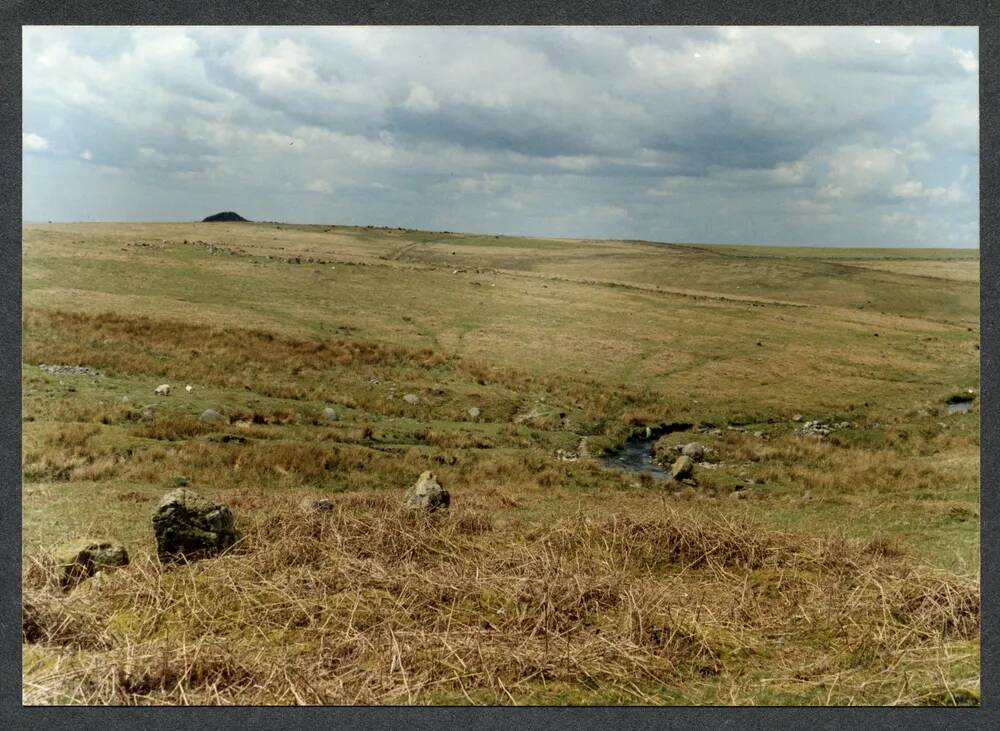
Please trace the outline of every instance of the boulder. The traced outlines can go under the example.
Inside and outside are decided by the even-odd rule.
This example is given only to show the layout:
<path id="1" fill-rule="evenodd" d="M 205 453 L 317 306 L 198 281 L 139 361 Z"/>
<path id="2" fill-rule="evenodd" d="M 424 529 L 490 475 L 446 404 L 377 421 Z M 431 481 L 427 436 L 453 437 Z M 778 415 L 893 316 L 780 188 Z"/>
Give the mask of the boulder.
<path id="1" fill-rule="evenodd" d="M 671 475 L 676 480 L 681 480 L 692 476 L 694 466 L 694 462 L 690 456 L 685 455 L 681 455 L 673 464 L 671 468 Z"/>
<path id="2" fill-rule="evenodd" d="M 54 554 L 60 585 L 65 588 L 70 588 L 93 575 L 98 571 L 128 565 L 129 557 L 126 548 L 121 543 L 102 539 L 84 539 L 61 546 Z"/>
<path id="3" fill-rule="evenodd" d="M 171 388 L 169 384 L 162 384 L 154 389 L 154 394 L 158 396 L 165 396 L 170 394 Z"/>
<path id="4" fill-rule="evenodd" d="M 404 504 L 407 509 L 421 510 L 432 512 L 440 508 L 447 509 L 450 504 L 450 495 L 438 481 L 434 473 L 430 471 L 425 471 L 420 476 L 416 484 L 407 491 Z"/>
<path id="5" fill-rule="evenodd" d="M 152 517 L 153 528 L 157 546 L 157 554 L 161 561 L 171 561 L 198 558 L 214 555 L 232 546 L 240 537 L 235 527 L 233 515 L 227 507 L 215 503 L 192 490 L 180 488 L 166 493 L 161 499 Z"/>
<path id="6" fill-rule="evenodd" d="M 306 496 L 299 502 L 299 508 L 301 512 L 306 513 L 330 512 L 334 510 L 336 504 L 333 500 L 326 498 L 319 498 L 312 496 Z"/>
<path id="7" fill-rule="evenodd" d="M 226 421 L 225 417 L 218 412 L 212 409 L 207 409 L 198 417 L 201 422 L 212 424 L 218 424 Z"/>
<path id="8" fill-rule="evenodd" d="M 330 407 L 323 408 L 322 415 L 323 419 L 327 421 L 337 421 L 339 417 L 337 411 Z"/>
<path id="9" fill-rule="evenodd" d="M 404 401 L 410 404 L 415 404 L 419 402 L 419 397 L 412 393 L 408 393 L 403 396 Z"/>
<path id="10" fill-rule="evenodd" d="M 471 419 L 476 419 L 480 416 L 481 412 L 478 407 L 474 406 L 468 409 L 468 414 Z"/>
<path id="11" fill-rule="evenodd" d="M 705 451 L 702 445 L 696 442 L 692 442 L 684 445 L 681 451 L 682 455 L 690 457 L 695 462 L 699 462 L 703 460 Z"/>

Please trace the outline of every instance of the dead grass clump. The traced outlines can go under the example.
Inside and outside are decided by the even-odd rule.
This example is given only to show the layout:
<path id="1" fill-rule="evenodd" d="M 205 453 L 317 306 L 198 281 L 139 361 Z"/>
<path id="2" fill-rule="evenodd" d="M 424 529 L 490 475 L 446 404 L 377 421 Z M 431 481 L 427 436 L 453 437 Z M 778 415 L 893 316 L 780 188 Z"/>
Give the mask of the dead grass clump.
<path id="1" fill-rule="evenodd" d="M 471 432 L 457 431 L 428 430 L 424 439 L 429 444 L 444 449 L 482 449 L 494 447 L 492 441 L 482 435 Z"/>
<path id="2" fill-rule="evenodd" d="M 928 575 L 924 572 L 912 572 L 900 579 L 893 588 L 890 601 L 894 617 L 905 626 L 932 638 L 974 639 L 978 637 L 981 617 L 981 602 L 978 582 L 963 580 L 957 577 Z"/>
<path id="3" fill-rule="evenodd" d="M 55 559 L 49 554 L 25 555 L 22 565 L 22 621 L 21 634 L 23 643 L 94 649 L 106 649 L 112 646 L 111 639 L 102 628 L 101 613 L 84 599 L 65 593 L 64 578 Z"/>
<path id="4" fill-rule="evenodd" d="M 99 433 L 100 428 L 92 424 L 79 423 L 63 424 L 56 430 L 46 435 L 45 441 L 48 445 L 65 449 L 81 447 L 87 444 L 92 437 Z"/>
<path id="5" fill-rule="evenodd" d="M 676 510 L 670 510 L 664 518 L 645 520 L 614 517 L 608 522 L 600 524 L 584 524 L 581 530 L 559 536 L 563 541 L 594 543 L 608 553 L 610 560 L 650 567 L 674 564 L 696 568 L 712 563 L 751 569 L 779 560 L 790 552 L 791 547 L 781 534 L 758 530 L 751 526 L 739 525 L 726 518 L 704 521 Z"/>
<path id="6" fill-rule="evenodd" d="M 74 636 L 103 649 L 81 663 L 73 702 L 201 704 L 507 702 L 530 701 L 549 684 L 641 703 L 660 702 L 662 692 L 713 677 L 737 677 L 761 653 L 768 653 L 770 666 L 794 672 L 819 643 L 837 666 L 861 673 L 898 661 L 915 648 L 933 648 L 947 637 L 970 637 L 978 625 L 978 600 L 973 583 L 903 572 L 890 556 L 874 559 L 859 542 L 837 544 L 846 569 L 827 568 L 821 542 L 674 510 L 647 520 L 611 516 L 603 521 L 565 515 L 523 532 L 494 527 L 490 507 L 497 497 L 487 488 L 467 491 L 467 502 L 431 516 L 401 508 L 401 491 L 334 494 L 332 511 L 302 514 L 296 500 L 246 488 L 231 499 L 246 538 L 241 551 L 187 565 L 161 567 L 152 559 L 138 560 L 74 602 L 55 610 L 36 602 L 38 578 L 25 574 L 26 595 L 31 601 L 25 634 L 67 643 Z M 30 678 L 34 689 L 57 683 L 43 668 Z"/>
<path id="7" fill-rule="evenodd" d="M 182 440 L 195 436 L 212 432 L 215 428 L 213 425 L 201 422 L 198 418 L 190 416 L 167 416 L 150 422 L 139 424 L 129 428 L 128 433 L 132 436 L 151 439 L 173 441 Z"/>
<path id="8" fill-rule="evenodd" d="M 235 423 L 246 422 L 255 425 L 282 425 L 297 424 L 300 419 L 299 415 L 286 409 L 277 409 L 269 411 L 263 412 L 256 410 L 252 411 L 236 410 L 229 413 L 228 418 L 230 423 Z"/>

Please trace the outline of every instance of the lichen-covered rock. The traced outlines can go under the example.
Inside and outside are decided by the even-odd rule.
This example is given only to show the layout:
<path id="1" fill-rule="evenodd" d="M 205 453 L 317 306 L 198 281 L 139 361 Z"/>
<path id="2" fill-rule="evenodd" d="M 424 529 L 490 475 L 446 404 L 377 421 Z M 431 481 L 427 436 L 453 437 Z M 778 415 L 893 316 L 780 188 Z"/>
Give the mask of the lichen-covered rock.
<path id="1" fill-rule="evenodd" d="M 407 509 L 422 510 L 432 512 L 438 509 L 447 509 L 450 504 L 450 495 L 438 481 L 433 472 L 425 471 L 420 476 L 416 484 L 407 491 L 404 504 Z"/>
<path id="2" fill-rule="evenodd" d="M 212 424 L 219 424 L 225 422 L 225 417 L 218 412 L 212 409 L 207 409 L 201 413 L 199 420 L 202 422 Z"/>
<path id="3" fill-rule="evenodd" d="M 125 546 L 115 541 L 100 539 L 82 539 L 62 546 L 54 554 L 60 585 L 65 588 L 70 588 L 93 575 L 98 571 L 128 565 L 129 557 Z"/>
<path id="4" fill-rule="evenodd" d="M 680 480 L 691 477 L 694 467 L 694 463 L 691 457 L 686 455 L 681 455 L 673 464 L 671 468 L 671 475 L 676 480 Z"/>
<path id="5" fill-rule="evenodd" d="M 192 490 L 181 488 L 166 493 L 161 499 L 152 517 L 152 523 L 157 545 L 157 553 L 161 561 L 171 561 L 200 558 L 214 555 L 232 546 L 240 537 L 230 510 L 225 506 L 212 502 Z"/>
<path id="6" fill-rule="evenodd" d="M 702 445 L 696 442 L 692 442 L 684 445 L 681 451 L 681 454 L 689 457 L 695 462 L 699 462 L 703 460 L 705 451 Z"/>

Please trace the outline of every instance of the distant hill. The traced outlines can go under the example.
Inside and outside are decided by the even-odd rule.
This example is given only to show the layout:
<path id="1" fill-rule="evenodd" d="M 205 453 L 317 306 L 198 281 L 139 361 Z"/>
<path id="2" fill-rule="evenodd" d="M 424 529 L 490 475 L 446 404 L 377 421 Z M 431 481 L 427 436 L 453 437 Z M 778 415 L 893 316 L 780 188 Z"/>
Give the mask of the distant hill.
<path id="1" fill-rule="evenodd" d="M 249 221 L 233 211 L 226 211 L 211 215 L 203 219 L 203 222 L 246 222 Z"/>

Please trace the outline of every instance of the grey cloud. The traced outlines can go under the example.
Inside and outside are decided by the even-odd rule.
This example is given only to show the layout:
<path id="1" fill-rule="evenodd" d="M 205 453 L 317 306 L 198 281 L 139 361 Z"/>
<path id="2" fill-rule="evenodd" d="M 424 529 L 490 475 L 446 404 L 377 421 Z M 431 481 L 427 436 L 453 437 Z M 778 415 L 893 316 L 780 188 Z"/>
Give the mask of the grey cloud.
<path id="1" fill-rule="evenodd" d="M 400 225 L 510 233 L 790 244 L 978 245 L 978 49 L 975 29 L 893 28 L 40 28 L 25 29 L 23 132 L 47 141 L 25 149 L 23 214 L 26 219 L 138 219 L 201 218 L 213 206 L 238 210 L 251 218 Z"/>

